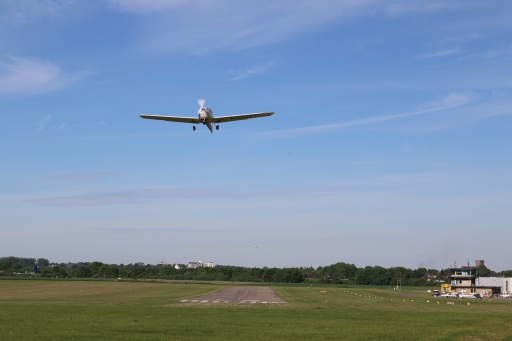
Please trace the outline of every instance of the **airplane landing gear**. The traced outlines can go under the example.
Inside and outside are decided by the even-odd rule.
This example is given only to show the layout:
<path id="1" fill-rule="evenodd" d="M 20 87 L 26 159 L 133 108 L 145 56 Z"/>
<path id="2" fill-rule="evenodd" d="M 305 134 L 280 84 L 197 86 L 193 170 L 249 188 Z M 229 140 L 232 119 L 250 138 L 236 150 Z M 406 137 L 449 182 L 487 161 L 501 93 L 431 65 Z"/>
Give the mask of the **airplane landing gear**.
<path id="1" fill-rule="evenodd" d="M 219 125 L 216 125 L 216 130 L 219 130 Z"/>
<path id="2" fill-rule="evenodd" d="M 193 130 L 195 131 L 196 130 L 196 126 L 193 126 Z"/>

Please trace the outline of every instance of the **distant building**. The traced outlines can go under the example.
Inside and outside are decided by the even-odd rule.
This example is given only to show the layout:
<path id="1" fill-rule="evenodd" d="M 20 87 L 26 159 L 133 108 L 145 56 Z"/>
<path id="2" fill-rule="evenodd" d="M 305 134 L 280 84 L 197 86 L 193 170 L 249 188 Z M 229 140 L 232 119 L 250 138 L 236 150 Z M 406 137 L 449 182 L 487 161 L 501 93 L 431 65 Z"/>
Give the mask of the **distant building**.
<path id="1" fill-rule="evenodd" d="M 187 268 L 196 268 L 201 267 L 202 263 L 198 262 L 189 262 L 187 266 Z"/>
<path id="2" fill-rule="evenodd" d="M 482 282 L 476 283 L 478 267 L 472 266 L 465 266 L 461 267 L 450 267 L 450 286 L 442 286 L 441 291 L 450 291 L 461 294 L 479 294 L 483 297 L 491 297 L 501 293 L 500 287 L 491 283 L 484 283 Z"/>
<path id="3" fill-rule="evenodd" d="M 475 282 L 476 286 L 487 286 L 496 287 L 500 289 L 500 293 L 499 291 L 498 294 L 510 294 L 512 291 L 512 278 L 496 277 L 478 277 Z"/>
<path id="4" fill-rule="evenodd" d="M 213 262 L 205 262 L 199 261 L 197 262 L 189 262 L 187 266 L 187 268 L 191 268 L 208 267 L 212 267 L 213 269 L 214 265 Z"/>
<path id="5" fill-rule="evenodd" d="M 484 260 L 476 260 L 475 263 L 475 265 L 477 268 L 481 266 L 482 265 L 484 265 Z"/>

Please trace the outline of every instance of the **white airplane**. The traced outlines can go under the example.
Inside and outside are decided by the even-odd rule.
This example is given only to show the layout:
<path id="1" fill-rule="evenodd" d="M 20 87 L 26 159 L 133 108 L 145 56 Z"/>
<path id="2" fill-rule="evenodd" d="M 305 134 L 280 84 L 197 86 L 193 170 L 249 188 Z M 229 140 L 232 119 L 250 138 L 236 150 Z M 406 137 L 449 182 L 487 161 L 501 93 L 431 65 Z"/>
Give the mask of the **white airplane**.
<path id="1" fill-rule="evenodd" d="M 169 121 L 185 123 L 199 124 L 201 123 L 207 126 L 211 133 L 213 133 L 213 129 L 212 124 L 215 124 L 216 130 L 219 130 L 219 125 L 216 123 L 221 123 L 242 120 L 261 117 L 270 116 L 274 114 L 274 112 L 265 112 L 228 116 L 214 117 L 211 109 L 204 107 L 205 99 L 199 99 L 198 103 L 200 107 L 197 118 L 191 117 L 160 116 L 158 115 L 149 115 L 141 114 L 140 117 L 145 119 L 149 119 Z M 196 130 L 196 126 L 194 124 L 193 128 L 194 132 Z"/>
<path id="2" fill-rule="evenodd" d="M 251 246 L 254 248 L 260 248 L 263 246 L 259 245 L 255 245 L 257 246 Z"/>

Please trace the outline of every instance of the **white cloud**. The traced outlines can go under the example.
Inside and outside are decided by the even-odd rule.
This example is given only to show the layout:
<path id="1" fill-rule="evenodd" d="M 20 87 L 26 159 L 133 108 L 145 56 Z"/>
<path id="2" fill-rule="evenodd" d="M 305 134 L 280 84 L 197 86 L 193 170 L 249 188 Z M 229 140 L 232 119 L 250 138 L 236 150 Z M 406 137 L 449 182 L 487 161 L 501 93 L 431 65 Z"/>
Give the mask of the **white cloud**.
<path id="1" fill-rule="evenodd" d="M 463 92 L 461 93 L 452 93 L 442 98 L 438 99 L 428 102 L 420 104 L 418 107 L 419 110 L 425 110 L 431 108 L 451 108 L 456 107 L 467 104 L 474 100 L 477 96 L 471 92 Z"/>
<path id="2" fill-rule="evenodd" d="M 213 51 L 227 49 L 243 49 L 278 42 L 300 33 L 342 18 L 353 17 L 373 10 L 374 5 L 379 5 L 387 0 L 325 0 L 320 4 L 305 0 L 288 0 L 278 1 L 264 0 L 257 2 L 244 2 L 229 0 L 214 1 L 202 0 L 192 2 L 175 1 L 111 0 L 110 4 L 114 9 L 142 14 L 145 21 L 145 38 L 140 47 L 141 51 L 183 52 L 201 55 Z"/>
<path id="3" fill-rule="evenodd" d="M 45 127 L 47 122 L 49 121 L 51 117 L 50 115 L 46 115 L 46 117 L 39 122 L 38 127 L 36 130 L 36 132 L 42 131 Z"/>
<path id="4" fill-rule="evenodd" d="M 62 123 L 61 125 L 54 130 L 54 133 L 58 132 L 64 129 L 66 125 L 66 123 Z"/>
<path id="5" fill-rule="evenodd" d="M 400 128 L 409 133 L 422 133 L 452 128 L 463 125 L 473 124 L 479 120 L 491 118 L 497 116 L 512 114 L 512 98 L 508 97 L 487 101 L 479 104 L 474 103 L 477 97 L 474 93 L 468 92 L 461 93 L 452 93 L 441 98 L 428 102 L 420 104 L 417 111 L 399 114 L 374 116 L 337 123 L 272 131 L 259 135 L 272 138 L 279 137 L 291 137 L 328 131 L 346 127 L 368 125 L 390 121 L 398 121 L 402 119 L 414 117 L 423 117 L 423 121 L 408 124 L 404 127 Z"/>
<path id="6" fill-rule="evenodd" d="M 390 4 L 386 6 L 386 13 L 392 16 L 398 16 L 403 15 L 414 12 L 434 12 L 444 10 L 453 10 L 459 8 L 463 5 L 467 5 L 467 0 L 462 3 L 458 1 L 452 1 L 426 0 L 421 1 L 397 1 Z"/>
<path id="7" fill-rule="evenodd" d="M 234 81 L 250 77 L 259 74 L 264 73 L 271 69 L 274 65 L 273 61 L 269 61 L 268 63 L 256 65 L 252 67 L 245 70 L 239 71 L 232 71 L 231 73 L 236 74 L 228 80 L 233 81 Z"/>
<path id="8" fill-rule="evenodd" d="M 399 114 L 378 116 L 374 116 L 338 123 L 329 124 L 290 129 L 281 130 L 264 133 L 263 136 L 274 137 L 287 137 L 306 134 L 321 132 L 334 129 L 353 126 L 366 125 L 409 117 L 416 116 L 443 110 L 443 107 L 439 107 L 433 108 Z"/>
<path id="9" fill-rule="evenodd" d="M 457 54 L 461 52 L 460 49 L 452 49 L 448 50 L 443 50 L 432 53 L 425 54 L 420 57 L 425 59 L 432 58 L 442 57 L 450 55 Z"/>
<path id="10" fill-rule="evenodd" d="M 0 94 L 30 95 L 54 91 L 60 89 L 73 83 L 84 77 L 86 73 L 77 73 L 71 74 L 62 72 L 60 68 L 55 64 L 34 59 L 26 59 L 10 57 L 8 62 L 0 62 Z"/>
<path id="11" fill-rule="evenodd" d="M 57 16 L 62 10 L 74 7 L 77 1 L 69 0 L 0 0 L 0 17 L 5 20 L 9 19 L 10 21 L 21 20 L 27 20 L 31 18 L 38 17 Z"/>
<path id="12" fill-rule="evenodd" d="M 67 181 L 78 182 L 82 182 L 95 181 L 102 180 L 109 177 L 118 175 L 120 173 L 118 172 L 100 172 L 102 173 L 82 174 L 75 174 L 63 175 L 48 177 L 50 179 L 62 180 Z"/>
<path id="13" fill-rule="evenodd" d="M 110 0 L 109 2 L 113 8 L 123 11 L 135 12 L 136 13 L 145 13 L 166 10 L 172 9 L 179 5 L 185 4 L 188 0 Z"/>
<path id="14" fill-rule="evenodd" d="M 117 205 L 143 203 L 158 200 L 178 199 L 182 200 L 189 199 L 220 198 L 237 198 L 260 197 L 287 196 L 296 196 L 302 194 L 308 195 L 337 192 L 339 188 L 335 186 L 303 186 L 301 187 L 293 187 L 270 191 L 242 192 L 213 188 L 196 189 L 188 188 L 162 188 L 134 189 L 104 192 L 98 192 L 83 194 L 75 194 L 67 196 L 47 198 L 38 198 L 28 199 L 25 201 L 44 206 L 71 207 L 90 206 Z"/>

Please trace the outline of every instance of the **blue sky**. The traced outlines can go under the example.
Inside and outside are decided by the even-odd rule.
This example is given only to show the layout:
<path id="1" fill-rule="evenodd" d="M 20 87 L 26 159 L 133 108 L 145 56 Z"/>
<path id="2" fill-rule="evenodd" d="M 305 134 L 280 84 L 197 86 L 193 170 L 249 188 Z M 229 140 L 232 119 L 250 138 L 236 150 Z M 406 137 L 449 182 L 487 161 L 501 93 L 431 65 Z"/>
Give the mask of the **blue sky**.
<path id="1" fill-rule="evenodd" d="M 0 0 L 0 219 L 3 256 L 45 257 L 53 261 L 102 261 L 107 263 L 212 261 L 217 264 L 251 266 L 320 266 L 342 261 L 363 265 L 445 268 L 455 260 L 460 264 L 480 258 L 493 270 L 511 269 L 510 242 L 512 219 L 512 32 L 512 3 L 480 1 L 260 1 L 254 4 L 238 1 L 132 0 L 64 1 Z M 275 110 L 273 117 L 224 124 L 212 135 L 202 125 L 194 132 L 190 125 L 139 119 L 139 113 L 195 117 L 201 96 L 217 116 Z"/>

